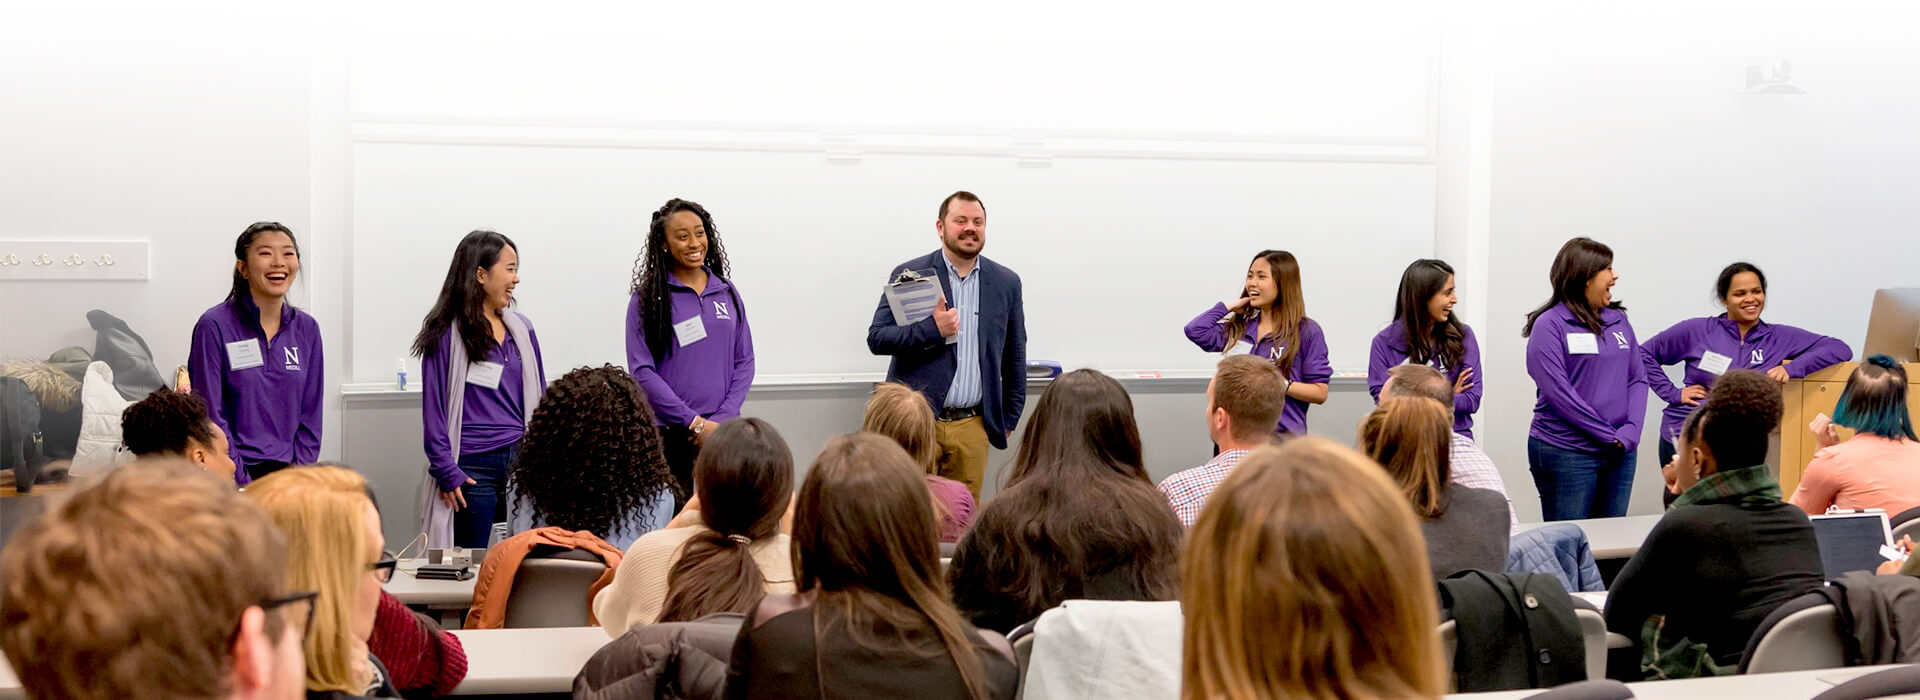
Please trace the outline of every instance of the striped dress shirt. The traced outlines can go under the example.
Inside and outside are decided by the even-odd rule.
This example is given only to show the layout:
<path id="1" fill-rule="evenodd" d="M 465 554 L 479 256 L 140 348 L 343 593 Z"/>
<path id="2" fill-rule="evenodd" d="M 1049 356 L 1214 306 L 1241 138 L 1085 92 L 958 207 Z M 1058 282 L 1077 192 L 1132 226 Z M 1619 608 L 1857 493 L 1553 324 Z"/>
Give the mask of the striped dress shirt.
<path id="1" fill-rule="evenodd" d="M 985 261 L 976 258 L 976 263 L 970 275 L 962 277 L 949 258 L 943 253 L 940 258 L 946 264 L 953 296 L 949 306 L 959 310 L 959 326 L 955 348 L 957 364 L 953 380 L 946 395 L 944 408 L 963 408 L 980 406 L 983 399 L 978 325 L 981 290 L 981 267 Z"/>

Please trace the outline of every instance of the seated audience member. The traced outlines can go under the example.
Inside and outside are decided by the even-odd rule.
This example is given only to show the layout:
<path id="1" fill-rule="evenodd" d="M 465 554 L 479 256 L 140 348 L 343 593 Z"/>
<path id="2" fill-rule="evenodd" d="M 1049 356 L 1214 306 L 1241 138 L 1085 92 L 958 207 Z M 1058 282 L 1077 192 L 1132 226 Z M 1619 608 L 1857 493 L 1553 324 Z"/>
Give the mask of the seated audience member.
<path id="1" fill-rule="evenodd" d="M 726 691 L 728 699 L 915 698 L 919 700 L 1008 700 L 1015 696 L 1018 676 L 1011 649 L 1002 637 L 970 627 L 951 605 L 940 575 L 936 529 L 921 469 L 896 443 L 874 434 L 862 433 L 832 438 L 808 472 L 795 504 L 793 559 L 800 595 L 769 594 L 746 621 L 733 651 Z"/>
<path id="2" fill-rule="evenodd" d="M 374 626 L 368 641 L 369 652 L 384 665 L 393 687 L 404 697 L 436 697 L 449 694 L 466 676 L 468 664 L 464 648 L 460 641 L 431 618 L 408 608 L 403 602 L 383 588 L 380 592 Z M 351 468 L 342 464 L 323 460 L 313 466 Z M 378 514 L 379 504 L 370 487 L 366 494 Z"/>
<path id="3" fill-rule="evenodd" d="M 623 551 L 644 534 L 663 528 L 673 516 L 672 478 L 652 408 L 642 391 L 626 371 L 609 365 L 598 368 L 577 368 L 552 383 L 534 413 L 511 473 L 513 534 L 544 526 L 590 532 Z"/>
<path id="4" fill-rule="evenodd" d="M 1377 466 L 1358 453 L 1324 438 L 1306 437 L 1251 452 L 1221 486 L 1192 529 L 1181 562 L 1181 601 L 1185 616 L 1182 698 L 1439 698 L 1446 690 L 1446 671 L 1437 634 L 1438 606 L 1415 516 L 1398 490 Z"/>
<path id="5" fill-rule="evenodd" d="M 1211 494 L 1250 450 L 1271 443 L 1274 438 L 1274 428 L 1284 407 L 1286 381 L 1273 363 L 1250 355 L 1234 355 L 1219 361 L 1216 373 L 1207 388 L 1207 431 L 1219 451 L 1207 464 L 1173 474 L 1158 485 L 1183 527 L 1191 527 Z"/>
<path id="6" fill-rule="evenodd" d="M 398 562 L 384 552 L 380 517 L 368 493 L 365 479 L 347 468 L 317 467 L 279 470 L 251 483 L 244 493 L 264 509 L 287 539 L 289 584 L 299 589 L 317 591 L 312 624 L 305 640 L 307 689 L 309 700 L 367 697 L 398 697 L 381 662 L 370 653 L 368 644 L 377 616 L 382 584 L 389 580 Z"/>
<path id="7" fill-rule="evenodd" d="M 108 473 L 99 484 L 79 491 L 16 534 L 0 556 L 0 645 L 28 697 L 97 700 L 199 698 L 290 700 L 302 697 L 304 666 L 301 648 L 314 597 L 285 589 L 287 554 L 284 539 L 265 514 L 225 482 L 179 460 L 143 460 Z"/>
<path id="8" fill-rule="evenodd" d="M 1361 424 L 1357 442 L 1368 456 L 1383 466 L 1420 518 L 1432 575 L 1437 580 L 1468 569 L 1499 573 L 1507 569 L 1509 520 L 1506 499 L 1491 490 L 1464 487 L 1450 481 L 1449 462 L 1453 415 L 1452 406 L 1421 397 L 1395 397 L 1385 398 Z"/>
<path id="9" fill-rule="evenodd" d="M 1170 600 L 1177 595 L 1177 556 L 1183 531 L 1165 499 L 1146 476 L 1131 400 L 1118 382 L 1094 370 L 1077 370 L 1055 379 L 1040 398 L 1025 431 L 1006 486 L 985 508 L 953 554 L 949 574 L 957 606 L 976 626 L 1006 632 L 1068 599 L 1135 600 Z"/>
<path id="10" fill-rule="evenodd" d="M 228 438 L 223 430 L 208 417 L 204 401 L 196 395 L 174 391 L 163 387 L 155 391 L 143 400 L 128 406 L 122 413 L 122 441 L 126 448 L 136 456 L 164 455 L 184 458 L 198 467 L 233 481 L 235 465 L 230 455 Z"/>
<path id="11" fill-rule="evenodd" d="M 1617 665 L 1608 675 L 1630 680 L 1718 675 L 1735 671 L 1746 644 L 1760 622 L 1781 603 L 1823 586 L 1823 569 L 1815 532 L 1805 513 L 1781 500 L 1781 491 L 1765 462 L 1770 433 L 1777 427 L 1783 409 L 1780 383 L 1752 370 L 1728 371 L 1715 382 L 1704 405 L 1683 423 L 1674 461 L 1664 469 L 1671 490 L 1680 494 L 1615 580 L 1609 592 L 1605 613 L 1608 629 L 1641 644 L 1638 653 L 1624 657 L 1639 663 Z"/>
<path id="12" fill-rule="evenodd" d="M 751 612 L 766 593 L 795 592 L 789 536 L 779 531 L 793 492 L 793 458 L 787 444 L 772 426 L 757 418 L 736 418 L 707 434 L 693 468 L 695 497 L 681 523 L 643 535 L 627 550 L 611 584 L 594 599 L 594 613 L 610 637 L 619 637 L 631 628 L 661 622 L 690 621 L 717 612 Z"/>
<path id="13" fill-rule="evenodd" d="M 1510 529 L 1517 528 L 1518 522 L 1503 480 L 1496 466 L 1471 438 L 1455 432 L 1450 438 L 1449 463 L 1451 482 L 1469 488 L 1490 490 L 1500 494 L 1507 503 Z M 1446 379 L 1443 373 L 1427 365 L 1403 364 L 1392 368 L 1378 398 L 1382 401 L 1398 396 L 1416 396 L 1428 398 L 1449 406 L 1454 405 L 1454 384 Z"/>
<path id="14" fill-rule="evenodd" d="M 936 439 L 936 420 L 931 405 L 923 395 L 903 384 L 888 382 L 877 385 L 866 407 L 862 429 L 895 440 L 926 472 L 925 478 L 939 522 L 941 542 L 957 542 L 974 521 L 977 503 L 964 483 L 936 475 L 941 449 Z"/>
<path id="15" fill-rule="evenodd" d="M 1920 446 L 1907 405 L 1907 375 L 1903 366 L 1884 355 L 1877 355 L 1858 365 L 1847 381 L 1830 422 L 1814 434 L 1821 448 L 1809 463 L 1790 501 L 1809 514 L 1823 514 L 1831 505 L 1849 509 L 1881 508 L 1890 516 L 1920 505 Z M 1851 439 L 1841 442 L 1835 425 L 1858 431 Z"/>

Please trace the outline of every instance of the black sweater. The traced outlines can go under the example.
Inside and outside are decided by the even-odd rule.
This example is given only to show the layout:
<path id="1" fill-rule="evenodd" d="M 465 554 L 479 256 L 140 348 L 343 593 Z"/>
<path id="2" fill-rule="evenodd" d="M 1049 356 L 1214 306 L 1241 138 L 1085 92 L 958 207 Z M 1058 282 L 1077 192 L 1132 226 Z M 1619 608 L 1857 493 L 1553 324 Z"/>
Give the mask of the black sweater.
<path id="1" fill-rule="evenodd" d="M 1823 586 L 1823 570 L 1815 532 L 1807 516 L 1797 507 L 1777 500 L 1762 504 L 1739 504 L 1738 497 L 1675 507 L 1659 521 L 1637 553 L 1628 561 L 1610 589 L 1605 614 L 1608 630 L 1626 636 L 1638 646 L 1645 621 L 1656 613 L 1667 616 L 1662 646 L 1684 638 L 1707 646 L 1717 665 L 1737 665 L 1745 647 L 1760 622 L 1780 604 Z"/>

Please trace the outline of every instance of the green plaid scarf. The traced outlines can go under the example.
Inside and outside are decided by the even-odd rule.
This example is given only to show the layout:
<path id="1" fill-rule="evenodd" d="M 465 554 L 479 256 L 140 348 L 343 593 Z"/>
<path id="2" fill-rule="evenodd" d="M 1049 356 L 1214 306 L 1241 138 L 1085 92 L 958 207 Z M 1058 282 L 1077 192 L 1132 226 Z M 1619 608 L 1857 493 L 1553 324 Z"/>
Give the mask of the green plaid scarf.
<path id="1" fill-rule="evenodd" d="M 1686 491 L 1675 500 L 1671 507 L 1676 508 L 1687 505 L 1735 500 L 1743 504 L 1755 504 L 1781 501 L 1783 496 L 1781 488 L 1768 467 L 1763 464 L 1746 468 L 1721 471 L 1704 478 Z"/>

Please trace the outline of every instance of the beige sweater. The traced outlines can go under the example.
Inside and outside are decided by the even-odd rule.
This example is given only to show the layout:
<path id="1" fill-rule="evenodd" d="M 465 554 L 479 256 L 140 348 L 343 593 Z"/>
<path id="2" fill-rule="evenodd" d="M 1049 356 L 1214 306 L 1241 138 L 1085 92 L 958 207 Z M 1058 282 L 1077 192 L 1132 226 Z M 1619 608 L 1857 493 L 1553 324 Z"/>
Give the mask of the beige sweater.
<path id="1" fill-rule="evenodd" d="M 680 556 L 687 542 L 696 535 L 709 530 L 702 525 L 654 531 L 640 537 L 627 551 L 611 583 L 594 598 L 593 607 L 595 615 L 610 637 L 617 638 L 632 628 L 657 623 L 667 596 L 669 572 Z M 755 542 L 748 548 L 766 581 L 766 590 L 770 593 L 796 593 L 790 553 L 790 536 L 779 533 L 771 538 Z"/>

